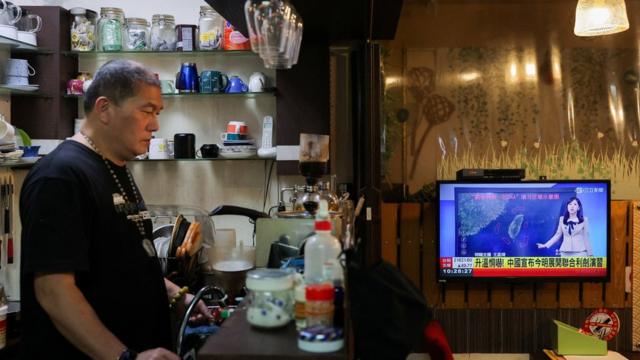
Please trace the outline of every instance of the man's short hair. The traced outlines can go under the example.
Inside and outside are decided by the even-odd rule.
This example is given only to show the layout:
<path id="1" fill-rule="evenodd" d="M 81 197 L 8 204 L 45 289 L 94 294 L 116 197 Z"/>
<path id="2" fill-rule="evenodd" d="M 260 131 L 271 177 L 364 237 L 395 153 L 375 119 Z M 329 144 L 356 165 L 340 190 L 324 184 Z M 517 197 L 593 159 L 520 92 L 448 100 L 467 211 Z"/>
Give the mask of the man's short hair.
<path id="1" fill-rule="evenodd" d="M 95 74 L 93 80 L 84 97 L 84 109 L 86 115 L 92 111 L 96 101 L 99 97 L 104 96 L 117 105 L 136 95 L 140 85 L 145 84 L 160 87 L 160 82 L 154 74 L 146 69 L 140 64 L 136 62 L 128 60 L 111 60 L 101 66 Z"/>

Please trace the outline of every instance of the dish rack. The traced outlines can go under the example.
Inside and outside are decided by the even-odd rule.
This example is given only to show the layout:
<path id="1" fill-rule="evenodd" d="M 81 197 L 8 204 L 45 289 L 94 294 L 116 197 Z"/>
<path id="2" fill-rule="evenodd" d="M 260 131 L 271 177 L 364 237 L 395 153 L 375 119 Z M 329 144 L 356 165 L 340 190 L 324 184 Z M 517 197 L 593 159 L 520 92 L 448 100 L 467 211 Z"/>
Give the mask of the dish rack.
<path id="1" fill-rule="evenodd" d="M 207 263 L 208 259 L 209 249 L 213 246 L 215 230 L 214 224 L 207 211 L 195 206 L 185 205 L 146 205 L 152 219 L 153 233 L 153 241 L 164 276 L 182 286 L 186 285 L 190 287 L 195 284 L 199 284 L 198 278 L 200 266 Z M 175 256 L 168 254 L 169 246 L 173 231 L 173 226 L 180 215 L 192 224 L 195 220 L 201 224 L 202 247 L 194 257 L 196 258 L 196 265 L 191 274 L 181 271 L 179 260 Z"/>

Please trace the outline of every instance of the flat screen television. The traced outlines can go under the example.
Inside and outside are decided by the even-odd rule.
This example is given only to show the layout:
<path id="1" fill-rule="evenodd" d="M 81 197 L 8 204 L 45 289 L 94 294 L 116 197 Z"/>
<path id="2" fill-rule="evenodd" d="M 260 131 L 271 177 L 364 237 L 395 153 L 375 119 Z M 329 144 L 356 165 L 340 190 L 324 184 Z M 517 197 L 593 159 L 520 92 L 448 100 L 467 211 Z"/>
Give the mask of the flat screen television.
<path id="1" fill-rule="evenodd" d="M 439 181 L 437 187 L 438 218 L 436 222 L 438 259 L 437 268 L 439 280 L 504 279 L 532 280 L 605 281 L 609 280 L 610 218 L 610 180 L 585 180 L 501 182 Z"/>

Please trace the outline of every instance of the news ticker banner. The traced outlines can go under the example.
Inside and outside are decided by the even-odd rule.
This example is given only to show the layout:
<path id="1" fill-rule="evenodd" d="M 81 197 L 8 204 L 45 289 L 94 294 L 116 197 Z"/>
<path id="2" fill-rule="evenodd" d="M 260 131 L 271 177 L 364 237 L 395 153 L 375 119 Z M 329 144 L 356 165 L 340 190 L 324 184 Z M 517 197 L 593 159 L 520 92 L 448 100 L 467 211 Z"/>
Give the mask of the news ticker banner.
<path id="1" fill-rule="evenodd" d="M 443 275 L 466 275 L 480 277 L 485 276 L 489 277 L 498 276 L 538 276 L 542 277 L 573 276 L 588 276 L 592 277 L 605 276 L 607 271 L 606 257 L 445 257 L 440 259 L 440 270 Z"/>

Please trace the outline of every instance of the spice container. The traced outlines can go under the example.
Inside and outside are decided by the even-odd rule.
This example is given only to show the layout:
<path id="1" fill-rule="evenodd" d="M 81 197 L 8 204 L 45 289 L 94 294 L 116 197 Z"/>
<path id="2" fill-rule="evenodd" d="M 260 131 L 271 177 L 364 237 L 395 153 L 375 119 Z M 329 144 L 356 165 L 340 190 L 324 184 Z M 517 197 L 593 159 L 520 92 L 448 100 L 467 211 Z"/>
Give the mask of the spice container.
<path id="1" fill-rule="evenodd" d="M 124 24 L 124 14 L 123 10 L 119 8 L 103 7 L 100 12 L 101 13 L 101 17 L 98 22 L 98 51 L 122 51 L 122 32 Z"/>
<path id="2" fill-rule="evenodd" d="M 161 14 L 157 14 L 152 16 L 151 39 L 151 50 L 156 51 L 175 51 L 176 43 L 175 23 L 174 16 Z"/>
<path id="3" fill-rule="evenodd" d="M 222 42 L 224 31 L 224 18 L 216 12 L 215 12 L 213 8 L 209 6 L 200 6 L 200 16 L 198 24 L 199 26 L 198 49 L 203 50 L 216 50 L 222 48 Z"/>
<path id="4" fill-rule="evenodd" d="M 71 38 L 71 51 L 91 51 L 95 50 L 95 24 L 87 15 L 87 9 L 79 7 L 75 7 L 69 10 L 74 17 L 70 30 Z"/>
<path id="5" fill-rule="evenodd" d="M 196 40 L 196 33 L 197 25 L 188 25 L 182 24 L 175 27 L 176 37 L 176 51 L 182 51 L 189 52 L 195 50 Z"/>
<path id="6" fill-rule="evenodd" d="M 126 25 L 124 33 L 124 47 L 126 50 L 143 51 L 149 49 L 150 41 L 150 29 L 148 21 L 142 18 L 126 18 Z"/>
<path id="7" fill-rule="evenodd" d="M 328 283 L 323 283 L 321 284 L 317 284 L 307 285 L 306 290 L 306 304 L 305 309 L 307 326 L 320 325 L 331 326 L 333 322 L 334 308 L 334 286 Z"/>
<path id="8" fill-rule="evenodd" d="M 293 308 L 293 277 L 292 273 L 286 270 L 274 269 L 258 269 L 247 272 L 246 286 L 249 291 L 247 299 L 247 321 L 251 324 L 257 327 L 268 328 L 273 328 L 286 325 L 292 318 Z"/>

